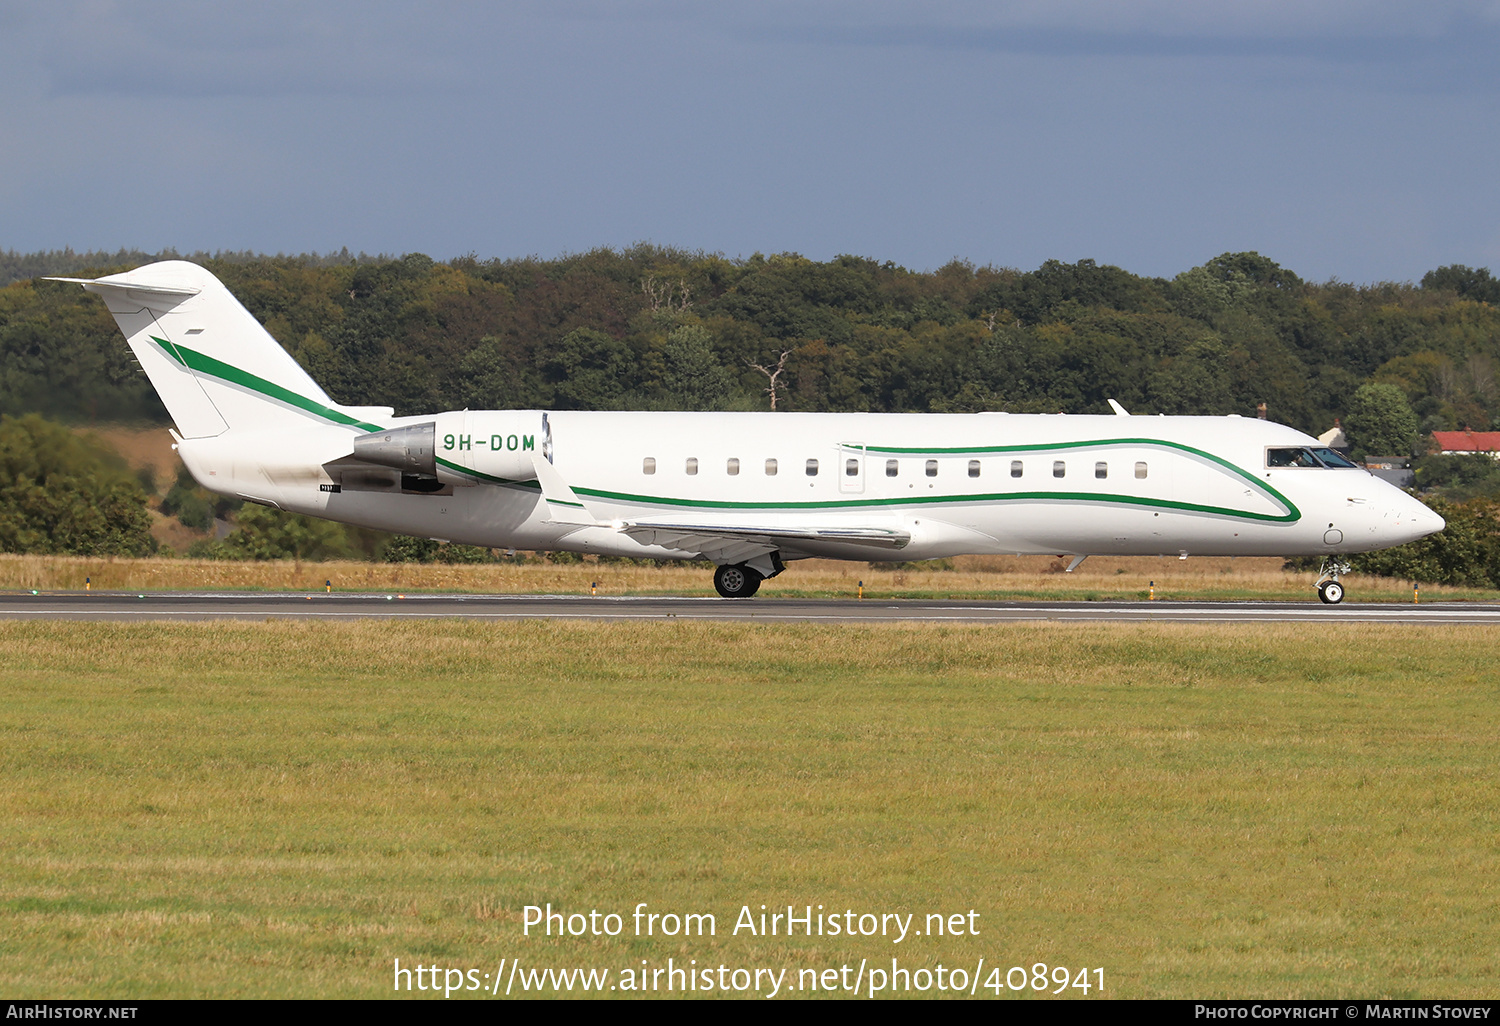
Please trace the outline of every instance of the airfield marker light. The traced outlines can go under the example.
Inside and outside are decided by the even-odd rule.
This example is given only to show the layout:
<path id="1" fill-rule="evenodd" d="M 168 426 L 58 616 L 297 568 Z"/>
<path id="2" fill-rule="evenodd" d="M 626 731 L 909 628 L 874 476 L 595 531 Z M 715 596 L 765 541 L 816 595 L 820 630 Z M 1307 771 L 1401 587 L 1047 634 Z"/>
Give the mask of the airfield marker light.
<path id="1" fill-rule="evenodd" d="M 597 595 L 598 581 L 593 581 L 595 582 L 591 582 L 591 595 Z"/>
<path id="2" fill-rule="evenodd" d="M 1154 580 L 1149 581 L 1148 599 L 1154 601 Z"/>
<path id="3" fill-rule="evenodd" d="M 325 589 L 327 593 L 331 593 L 331 579 L 327 579 L 325 582 Z"/>
<path id="4" fill-rule="evenodd" d="M 862 580 L 858 582 L 858 599 L 862 601 L 863 595 L 863 582 Z"/>
<path id="5" fill-rule="evenodd" d="M 1414 594 L 1413 599 L 1414 604 L 1419 604 L 1419 584 L 1414 581 L 1413 590 Z"/>
<path id="6" fill-rule="evenodd" d="M 86 591 L 91 591 L 91 577 L 86 577 Z"/>

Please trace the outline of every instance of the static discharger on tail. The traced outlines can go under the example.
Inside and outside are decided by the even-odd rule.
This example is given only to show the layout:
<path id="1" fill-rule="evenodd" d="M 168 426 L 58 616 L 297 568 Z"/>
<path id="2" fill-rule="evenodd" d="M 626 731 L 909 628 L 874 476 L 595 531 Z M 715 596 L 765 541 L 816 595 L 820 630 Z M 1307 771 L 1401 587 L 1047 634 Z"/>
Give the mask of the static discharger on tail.
<path id="1" fill-rule="evenodd" d="M 171 260 L 94 280 L 70 279 L 103 298 L 174 420 L 179 453 L 196 480 L 208 489 L 285 510 L 382 530 L 483 546 L 713 561 L 715 587 L 726 598 L 746 598 L 797 558 L 925 560 L 963 554 L 1062 554 L 1076 566 L 1089 555 L 1316 555 L 1326 561 L 1318 592 L 1325 603 L 1342 600 L 1342 556 L 1410 541 L 1443 529 L 1444 520 L 1414 499 L 1290 427 L 1239 417 L 1131 417 L 1114 401 L 1114 416 L 468 411 L 398 418 L 390 408 L 335 403 L 210 272 L 192 263 Z"/>

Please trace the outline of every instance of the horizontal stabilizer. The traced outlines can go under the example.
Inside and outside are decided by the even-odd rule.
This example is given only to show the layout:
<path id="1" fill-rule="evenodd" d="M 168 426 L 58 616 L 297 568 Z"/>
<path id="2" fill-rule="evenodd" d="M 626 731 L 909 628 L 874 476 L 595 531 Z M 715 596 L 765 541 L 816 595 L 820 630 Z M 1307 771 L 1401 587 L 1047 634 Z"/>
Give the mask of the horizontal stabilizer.
<path id="1" fill-rule="evenodd" d="M 127 273 L 98 279 L 87 279 L 67 277 L 45 277 L 44 280 L 81 284 L 88 292 L 103 293 L 111 290 L 118 291 L 127 291 L 168 296 L 186 297 L 197 295 L 202 290 L 194 287 L 135 281 L 131 280 Z"/>

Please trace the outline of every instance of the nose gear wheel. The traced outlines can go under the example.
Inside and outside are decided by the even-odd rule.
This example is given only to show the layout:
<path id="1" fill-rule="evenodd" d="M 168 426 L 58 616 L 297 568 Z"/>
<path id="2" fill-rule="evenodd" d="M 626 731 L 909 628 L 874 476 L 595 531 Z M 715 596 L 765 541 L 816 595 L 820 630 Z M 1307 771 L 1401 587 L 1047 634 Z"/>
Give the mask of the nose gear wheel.
<path id="1" fill-rule="evenodd" d="M 1347 561 L 1336 559 L 1329 559 L 1324 562 L 1317 584 L 1317 590 L 1320 600 L 1326 604 L 1338 604 L 1344 599 L 1345 590 L 1339 579 L 1340 575 L 1350 572 L 1350 567 Z"/>

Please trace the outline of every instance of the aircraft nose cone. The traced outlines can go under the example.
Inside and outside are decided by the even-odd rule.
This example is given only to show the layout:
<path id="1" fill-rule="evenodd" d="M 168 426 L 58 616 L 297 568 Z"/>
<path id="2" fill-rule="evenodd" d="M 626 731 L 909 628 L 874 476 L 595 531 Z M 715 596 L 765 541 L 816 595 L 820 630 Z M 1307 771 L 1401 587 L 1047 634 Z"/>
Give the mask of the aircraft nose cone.
<path id="1" fill-rule="evenodd" d="M 1391 516 L 1394 532 L 1399 542 L 1409 542 L 1442 531 L 1446 526 L 1445 518 L 1412 499 L 1411 504 L 1392 512 Z"/>

